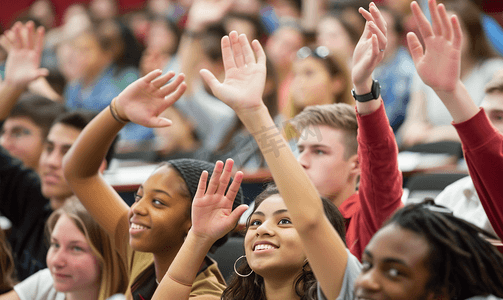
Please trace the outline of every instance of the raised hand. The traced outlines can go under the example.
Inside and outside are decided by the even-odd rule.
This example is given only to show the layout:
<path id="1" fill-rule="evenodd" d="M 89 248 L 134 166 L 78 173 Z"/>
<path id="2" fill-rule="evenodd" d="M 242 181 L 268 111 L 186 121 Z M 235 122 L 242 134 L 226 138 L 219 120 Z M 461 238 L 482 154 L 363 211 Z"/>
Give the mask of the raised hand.
<path id="1" fill-rule="evenodd" d="M 363 8 L 359 8 L 359 11 L 366 20 L 365 28 L 363 33 L 355 48 L 353 55 L 353 61 L 352 78 L 357 94 L 359 85 L 368 85 L 369 88 L 371 84 L 370 80 L 372 73 L 376 66 L 382 61 L 387 42 L 386 34 L 387 34 L 386 22 L 375 4 L 372 2 L 369 7 L 369 12 Z"/>
<path id="2" fill-rule="evenodd" d="M 128 120 L 140 125 L 148 127 L 163 127 L 171 125 L 171 121 L 165 118 L 159 117 L 162 112 L 180 98 L 185 90 L 184 75 L 180 74 L 171 82 L 167 84 L 174 76 L 174 72 L 169 72 L 161 76 L 162 70 L 155 70 L 132 83 L 121 92 L 113 101 L 115 101 L 115 107 L 120 118 L 124 120 Z"/>
<path id="3" fill-rule="evenodd" d="M 417 37 L 412 31 L 407 34 L 407 40 L 409 49 L 417 71 L 423 82 L 437 92 L 453 92 L 460 80 L 460 70 L 462 35 L 462 31 L 456 15 L 449 18 L 443 4 L 437 5 L 435 0 L 429 0 L 428 4 L 431 15 L 432 22 L 430 23 L 421 10 L 419 6 L 415 1 L 411 3 L 411 7 L 414 18 L 425 45 L 425 50 Z"/>
<path id="4" fill-rule="evenodd" d="M 247 210 L 247 205 L 241 205 L 232 212 L 232 205 L 237 194 L 243 177 L 243 173 L 239 171 L 236 175 L 227 192 L 225 192 L 230 180 L 233 163 L 233 159 L 227 159 L 225 166 L 220 160 L 216 164 L 212 176 L 206 189 L 206 184 L 208 176 L 208 172 L 204 171 L 201 175 L 197 190 L 192 205 L 192 226 L 191 231 L 196 235 L 212 243 L 220 238 L 233 229 L 237 223 L 240 216 Z"/>
<path id="5" fill-rule="evenodd" d="M 42 76 L 47 76 L 49 72 L 44 68 L 40 68 L 41 54 L 43 49 L 44 31 L 44 27 L 39 27 L 35 32 L 34 23 L 30 21 L 25 26 L 20 22 L 15 23 L 12 29 L 5 33 L 0 40 L 1 45 L 8 51 L 8 55 L 5 70 L 5 80 L 10 85 L 16 88 L 24 89 L 31 82 Z"/>
<path id="6" fill-rule="evenodd" d="M 225 79 L 221 84 L 212 73 L 204 69 L 199 72 L 211 89 L 214 95 L 232 108 L 238 115 L 249 110 L 253 110 L 263 105 L 262 98 L 265 83 L 266 73 L 266 57 L 263 48 L 257 40 L 253 41 L 251 47 L 245 34 L 238 35 L 236 31 L 232 31 L 229 35 L 222 38 L 221 46 L 225 73 Z"/>

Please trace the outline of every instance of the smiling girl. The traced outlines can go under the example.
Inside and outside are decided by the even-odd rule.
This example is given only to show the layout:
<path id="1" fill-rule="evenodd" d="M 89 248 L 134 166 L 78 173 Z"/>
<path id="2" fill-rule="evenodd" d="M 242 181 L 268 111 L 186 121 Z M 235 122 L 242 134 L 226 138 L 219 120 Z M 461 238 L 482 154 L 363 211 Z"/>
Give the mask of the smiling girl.
<path id="1" fill-rule="evenodd" d="M 119 255 L 113 248 L 109 236 L 93 219 L 75 197 L 67 200 L 63 207 L 53 212 L 47 222 L 46 227 L 50 242 L 50 247 L 46 258 L 48 268 L 40 271 L 29 277 L 14 287 L 14 290 L 0 297 L 3 300 L 13 299 L 30 300 L 93 300 L 98 299 L 103 300 L 117 293 L 123 293 L 127 285 L 127 275 L 125 267 L 121 262 Z"/>
<path id="2" fill-rule="evenodd" d="M 171 121 L 158 116 L 181 96 L 186 87 L 183 74 L 167 84 L 174 76 L 173 71 L 161 76 L 161 70 L 155 70 L 130 85 L 84 129 L 65 157 L 64 166 L 65 177 L 75 193 L 100 225 L 113 237 L 114 245 L 127 269 L 130 280 L 126 295 L 127 299 L 149 300 L 180 248 L 191 226 L 190 209 L 192 200 L 195 194 L 199 177 L 203 171 L 209 172 L 214 171 L 218 177 L 222 172 L 223 163 L 212 164 L 207 162 L 191 159 L 172 160 L 160 165 L 139 187 L 133 204 L 130 208 L 103 178 L 98 171 L 99 163 L 114 138 L 124 125 L 130 121 L 149 127 L 160 127 L 170 125 Z M 214 261 L 204 255 L 203 259 L 198 263 L 195 279 L 189 282 L 191 297 L 209 299 L 219 299 L 225 286 L 225 282 Z M 238 188 L 236 204 L 240 203 L 242 196 Z M 222 244 L 226 237 L 222 238 L 214 246 Z M 227 167 L 232 169 L 232 162 L 228 162 Z M 240 179 L 236 177 L 236 183 L 239 187 Z"/>

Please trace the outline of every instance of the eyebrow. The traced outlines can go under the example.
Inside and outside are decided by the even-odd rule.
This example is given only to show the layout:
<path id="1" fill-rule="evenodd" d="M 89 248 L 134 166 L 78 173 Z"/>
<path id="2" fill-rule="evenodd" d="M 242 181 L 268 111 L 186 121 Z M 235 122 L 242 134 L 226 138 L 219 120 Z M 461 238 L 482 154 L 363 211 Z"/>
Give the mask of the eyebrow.
<path id="1" fill-rule="evenodd" d="M 158 189 L 154 189 L 153 192 L 160 193 L 164 194 L 171 198 L 173 197 L 167 192 L 163 190 Z"/>
<path id="2" fill-rule="evenodd" d="M 76 244 L 80 244 L 85 243 L 83 244 L 88 244 L 87 241 L 77 240 L 71 240 L 68 244 L 72 245 Z M 53 237 L 51 237 L 51 240 L 53 240 L 57 242 L 59 242 L 57 238 Z"/>
<path id="3" fill-rule="evenodd" d="M 286 213 L 289 211 L 286 209 L 281 209 L 276 211 L 272 214 L 274 215 L 283 214 L 281 213 Z M 260 211 L 256 211 L 252 214 L 254 215 L 256 214 L 261 216 L 265 216 L 266 215 L 262 212 Z"/>
<path id="4" fill-rule="evenodd" d="M 381 260 L 385 263 L 394 263 L 403 265 L 408 267 L 408 264 L 404 261 L 403 260 L 389 257 L 385 257 L 385 258 Z M 368 256 L 372 259 L 373 259 L 373 255 L 368 250 L 364 250 L 364 254 Z"/>

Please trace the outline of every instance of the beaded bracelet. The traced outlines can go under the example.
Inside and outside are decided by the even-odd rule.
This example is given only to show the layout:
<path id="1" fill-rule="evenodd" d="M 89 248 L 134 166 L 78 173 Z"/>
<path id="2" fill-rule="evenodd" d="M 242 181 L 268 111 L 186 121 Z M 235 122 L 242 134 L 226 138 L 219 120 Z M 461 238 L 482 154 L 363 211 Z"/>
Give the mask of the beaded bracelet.
<path id="1" fill-rule="evenodd" d="M 115 99 L 117 98 L 114 98 L 109 105 L 110 109 L 112 115 L 115 120 L 122 124 L 126 124 L 130 121 L 129 120 L 125 120 L 123 119 L 119 116 L 115 107 Z"/>

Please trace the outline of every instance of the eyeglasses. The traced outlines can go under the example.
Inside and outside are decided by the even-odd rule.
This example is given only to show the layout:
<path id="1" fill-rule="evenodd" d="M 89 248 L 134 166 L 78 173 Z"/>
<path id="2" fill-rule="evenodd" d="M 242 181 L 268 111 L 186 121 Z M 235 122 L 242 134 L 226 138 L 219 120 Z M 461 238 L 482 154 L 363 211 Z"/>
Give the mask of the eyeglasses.
<path id="1" fill-rule="evenodd" d="M 297 51 L 297 57 L 300 59 L 304 59 L 310 56 L 312 56 L 318 58 L 324 59 L 330 54 L 330 50 L 325 46 L 320 46 L 312 50 L 310 47 L 304 46 Z"/>

